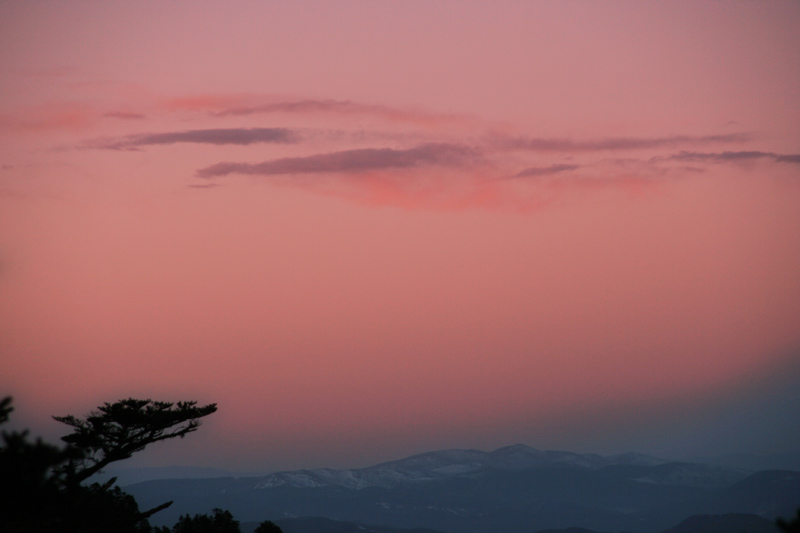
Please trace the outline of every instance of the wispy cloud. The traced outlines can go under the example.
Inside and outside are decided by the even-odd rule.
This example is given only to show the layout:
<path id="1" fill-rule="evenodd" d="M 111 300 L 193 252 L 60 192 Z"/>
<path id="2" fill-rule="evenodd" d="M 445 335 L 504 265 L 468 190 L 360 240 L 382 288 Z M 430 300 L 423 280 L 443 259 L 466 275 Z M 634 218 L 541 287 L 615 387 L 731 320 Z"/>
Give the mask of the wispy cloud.
<path id="1" fill-rule="evenodd" d="M 409 149 L 373 148 L 349 150 L 301 157 L 282 158 L 254 164 L 244 163 L 223 162 L 198 170 L 197 176 L 207 178 L 223 176 L 234 173 L 256 175 L 309 174 L 319 173 L 358 172 L 377 170 L 410 168 L 428 165 L 460 166 L 480 158 L 480 153 L 474 148 L 462 145 L 438 143 L 428 143 Z"/>
<path id="2" fill-rule="evenodd" d="M 204 112 L 217 117 L 241 116 L 278 113 L 287 114 L 350 116 L 371 116 L 390 122 L 415 124 L 419 126 L 440 126 L 463 123 L 474 119 L 470 116 L 462 114 L 433 112 L 422 109 L 401 108 L 375 104 L 368 104 L 344 100 L 322 99 L 278 99 L 274 97 L 254 95 L 215 95 L 211 94 L 185 97 L 172 99 L 166 102 L 166 107 L 171 110 Z"/>
<path id="3" fill-rule="evenodd" d="M 738 133 L 731 134 L 700 136 L 677 135 L 675 136 L 652 138 L 623 137 L 588 140 L 584 141 L 560 138 L 539 138 L 523 136 L 508 136 L 497 134 L 491 134 L 487 139 L 488 144 L 499 149 L 512 150 L 524 150 L 546 152 L 577 152 L 637 150 L 679 146 L 683 144 L 701 144 L 743 142 L 750 139 L 749 135 Z"/>
<path id="4" fill-rule="evenodd" d="M 229 128 L 225 129 L 205 129 L 174 132 L 138 134 L 117 138 L 94 141 L 86 144 L 90 147 L 95 148 L 119 150 L 136 150 L 143 146 L 158 145 L 166 145 L 180 143 L 193 143 L 223 145 L 247 145 L 259 143 L 296 143 L 299 139 L 299 135 L 293 130 L 285 128 Z"/>
<path id="5" fill-rule="evenodd" d="M 747 161 L 763 159 L 771 159 L 776 162 L 791 163 L 795 163 L 800 164 L 800 154 L 780 154 L 772 152 L 754 151 L 726 151 L 718 153 L 707 153 L 684 151 L 679 153 L 665 158 L 653 158 L 652 161 L 669 160 L 673 160 L 689 162 L 709 162 L 714 163 Z"/>
<path id="6" fill-rule="evenodd" d="M 567 171 L 571 171 L 580 168 L 580 165 L 568 164 L 556 164 L 545 167 L 533 167 L 527 168 L 513 175 L 512 178 L 534 177 L 547 176 Z"/>
<path id="7" fill-rule="evenodd" d="M 390 205 L 413 209 L 451 209 L 480 208 L 528 211 L 601 190 L 638 194 L 681 172 L 701 173 L 717 163 L 764 159 L 779 164 L 800 164 L 800 155 L 741 150 L 752 137 L 745 133 L 723 133 L 711 135 L 619 136 L 584 138 L 527 135 L 507 124 L 494 123 L 471 116 L 323 98 L 291 98 L 260 94 L 207 94 L 167 100 L 157 98 L 154 106 L 140 108 L 128 103 L 113 107 L 84 109 L 82 114 L 69 114 L 73 107 L 49 109 L 48 118 L 62 127 L 89 118 L 92 124 L 119 130 L 123 121 L 133 126 L 139 119 L 164 120 L 161 126 L 146 126 L 150 132 L 97 139 L 83 143 L 80 147 L 111 150 L 135 150 L 183 143 L 254 147 L 236 150 L 239 156 L 222 156 L 216 164 L 197 169 L 195 176 L 207 179 L 188 186 L 194 189 L 213 189 L 219 182 L 213 179 L 233 174 L 293 177 L 273 180 L 278 186 L 301 187 L 315 194 L 331 195 L 370 205 Z M 285 156 L 266 160 L 258 154 L 262 144 L 295 145 Z M 282 127 L 234 127 L 199 129 L 202 126 L 258 126 L 267 118 Z M 198 129 L 171 131 L 179 121 L 193 120 Z"/>

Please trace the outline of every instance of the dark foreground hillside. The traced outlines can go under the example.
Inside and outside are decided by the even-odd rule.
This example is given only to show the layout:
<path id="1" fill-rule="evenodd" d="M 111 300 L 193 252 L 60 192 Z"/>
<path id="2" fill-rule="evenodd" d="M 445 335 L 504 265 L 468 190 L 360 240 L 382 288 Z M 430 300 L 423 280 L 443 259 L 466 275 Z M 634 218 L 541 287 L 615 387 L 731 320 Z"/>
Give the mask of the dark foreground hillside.
<path id="1" fill-rule="evenodd" d="M 332 520 L 326 518 L 314 517 L 309 517 L 305 518 L 299 518 L 279 520 L 277 524 L 284 533 L 443 533 L 433 530 L 419 528 L 415 529 L 399 529 L 386 526 L 379 526 Z M 242 533 L 252 533 L 258 525 L 256 522 L 241 524 Z"/>
<path id="2" fill-rule="evenodd" d="M 690 517 L 679 524 L 659 533 L 728 533 L 735 532 L 758 533 L 779 533 L 779 529 L 774 522 L 755 515 L 734 513 L 722 515 L 699 515 Z M 284 533 L 442 533 L 434 530 L 422 529 L 401 529 L 348 522 L 338 521 L 322 518 L 297 518 L 280 520 L 277 523 Z M 588 529 L 574 527 L 570 528 L 543 530 L 535 533 L 599 533 Z M 242 533 L 252 533 L 259 524 L 253 522 L 241 524 Z"/>

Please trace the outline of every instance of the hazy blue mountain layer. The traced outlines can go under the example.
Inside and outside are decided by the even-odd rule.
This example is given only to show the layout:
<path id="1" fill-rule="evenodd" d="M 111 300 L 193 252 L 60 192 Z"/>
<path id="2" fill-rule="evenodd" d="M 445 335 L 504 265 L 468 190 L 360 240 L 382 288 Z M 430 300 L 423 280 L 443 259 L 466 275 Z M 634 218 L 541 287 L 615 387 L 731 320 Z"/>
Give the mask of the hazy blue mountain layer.
<path id="1" fill-rule="evenodd" d="M 780 516 L 791 517 L 800 503 L 800 471 L 751 471 L 694 463 L 673 463 L 638 454 L 607 456 L 538 450 L 521 444 L 487 452 L 472 450 L 448 450 L 423 454 L 362 469 L 346 470 L 321 469 L 277 473 L 258 477 L 154 480 L 124 487 L 145 507 L 174 499 L 174 506 L 153 517 L 156 524 L 172 524 L 180 514 L 206 512 L 215 507 L 230 510 L 241 522 L 319 517 L 337 521 L 380 525 L 391 528 L 423 528 L 456 533 L 528 533 L 546 529 L 583 528 L 598 531 L 659 532 L 675 526 L 694 515 L 750 514 L 771 521 Z"/>

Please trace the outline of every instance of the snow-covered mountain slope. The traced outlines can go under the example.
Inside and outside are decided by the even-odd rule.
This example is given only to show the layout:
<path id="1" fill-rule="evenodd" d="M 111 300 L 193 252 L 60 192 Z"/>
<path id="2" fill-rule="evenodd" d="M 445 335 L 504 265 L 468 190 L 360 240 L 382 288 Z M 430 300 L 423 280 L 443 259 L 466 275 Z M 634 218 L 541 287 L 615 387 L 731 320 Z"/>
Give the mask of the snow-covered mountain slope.
<path id="1" fill-rule="evenodd" d="M 272 473 L 262 478 L 256 488 L 270 488 L 284 486 L 301 488 L 335 486 L 353 489 L 360 489 L 373 486 L 388 488 L 401 484 L 428 481 L 456 476 L 468 476 L 472 473 L 488 468 L 513 471 L 552 465 L 571 465 L 594 469 L 617 465 L 644 466 L 654 466 L 667 463 L 662 460 L 644 455 L 632 453 L 606 457 L 595 454 L 581 454 L 557 451 L 541 451 L 526 445 L 519 444 L 487 452 L 476 450 L 446 450 L 426 453 L 361 469 L 344 470 L 322 469 Z"/>

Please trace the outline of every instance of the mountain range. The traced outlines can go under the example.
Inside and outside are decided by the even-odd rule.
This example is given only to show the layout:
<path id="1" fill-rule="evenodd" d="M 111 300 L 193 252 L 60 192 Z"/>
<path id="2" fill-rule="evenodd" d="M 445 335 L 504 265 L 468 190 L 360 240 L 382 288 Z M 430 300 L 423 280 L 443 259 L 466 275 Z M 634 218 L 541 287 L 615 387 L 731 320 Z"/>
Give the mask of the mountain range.
<path id="1" fill-rule="evenodd" d="M 209 513 L 214 506 L 230 510 L 241 522 L 272 520 L 282 525 L 288 533 L 313 518 L 330 520 L 329 528 L 316 531 L 346 531 L 342 523 L 369 524 L 392 529 L 424 529 L 456 533 L 527 533 L 550 529 L 579 528 L 595 531 L 661 532 L 679 525 L 696 515 L 752 515 L 749 520 L 791 517 L 800 504 L 800 472 L 779 470 L 753 471 L 698 463 L 671 462 L 635 453 L 611 456 L 554 451 L 541 451 L 522 444 L 487 452 L 475 450 L 448 450 L 426 453 L 361 469 L 342 470 L 322 469 L 272 473 L 266 476 L 152 480 L 123 487 L 146 509 L 172 499 L 176 503 L 150 520 L 156 524 L 173 524 L 181 514 Z"/>

